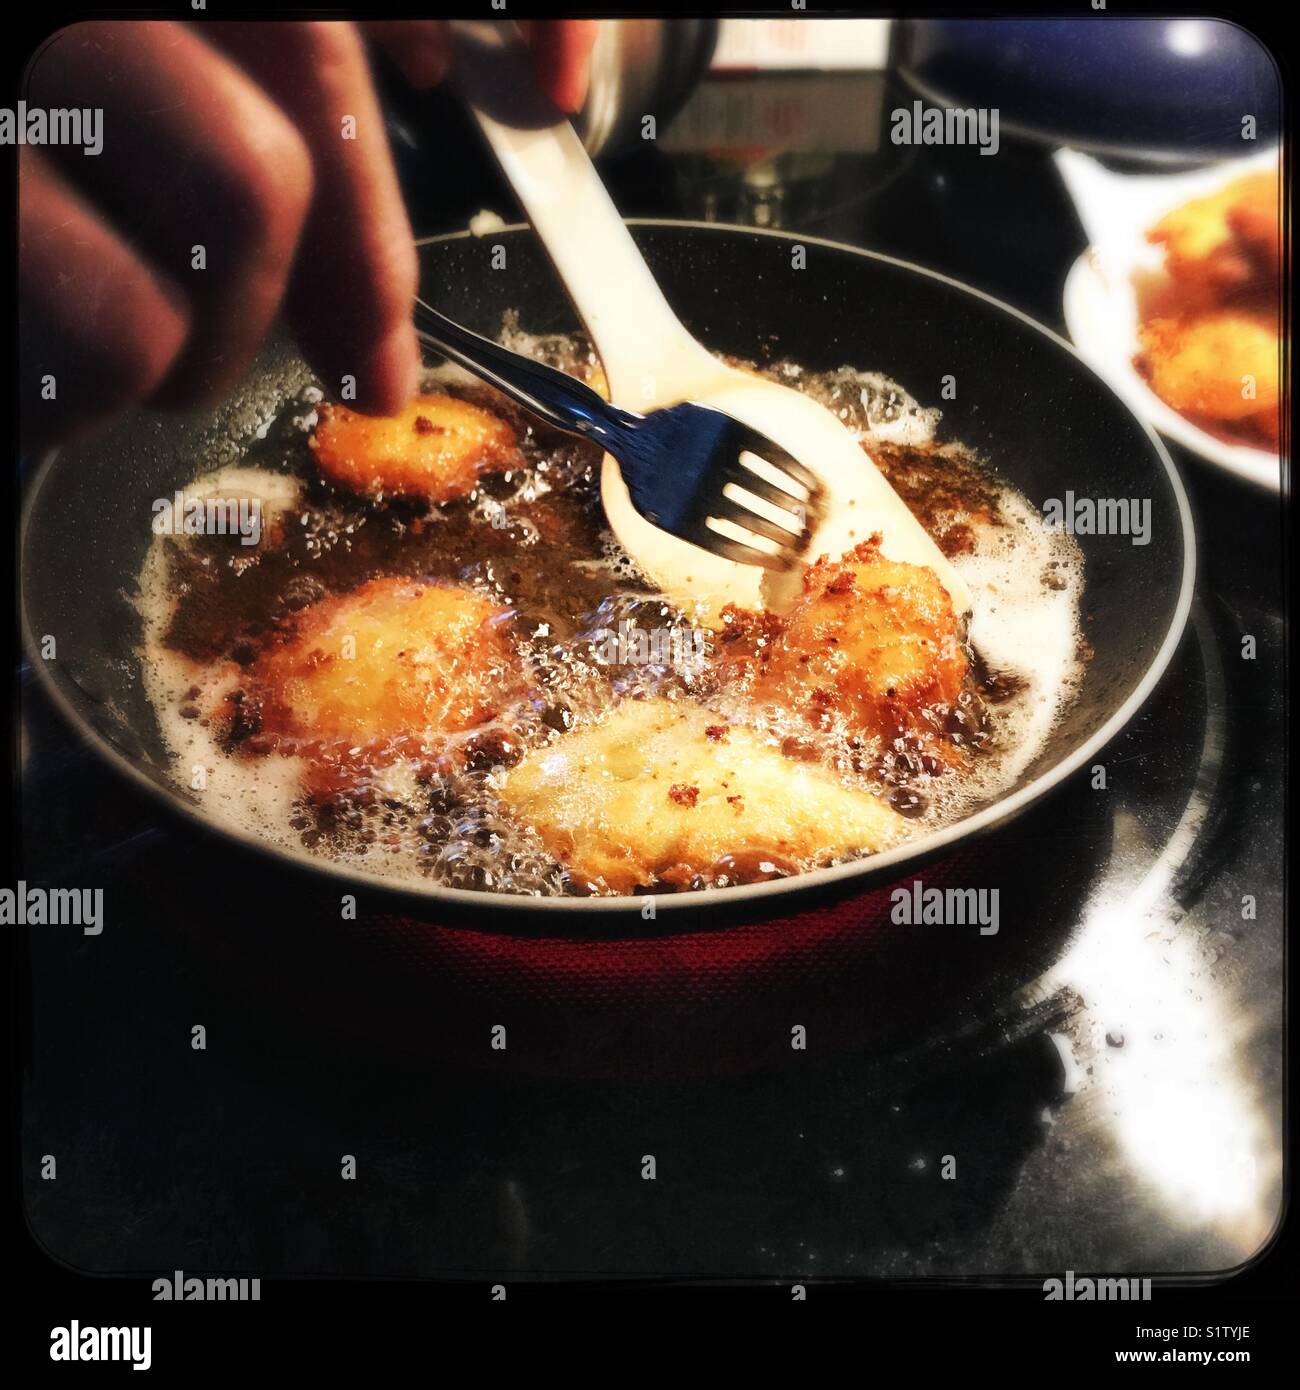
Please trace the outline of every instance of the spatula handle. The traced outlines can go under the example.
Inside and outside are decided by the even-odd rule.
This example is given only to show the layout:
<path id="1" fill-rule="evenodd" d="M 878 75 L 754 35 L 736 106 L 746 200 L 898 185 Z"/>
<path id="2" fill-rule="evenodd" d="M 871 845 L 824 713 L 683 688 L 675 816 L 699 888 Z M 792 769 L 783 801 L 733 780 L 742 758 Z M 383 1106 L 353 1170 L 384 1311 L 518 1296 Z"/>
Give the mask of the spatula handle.
<path id="1" fill-rule="evenodd" d="M 566 288 L 603 364 L 613 401 L 640 412 L 681 399 L 721 366 L 684 328 L 665 299 L 617 211 L 573 127 L 542 94 L 533 75 L 525 44 L 512 22 L 454 21 L 456 82 Z"/>

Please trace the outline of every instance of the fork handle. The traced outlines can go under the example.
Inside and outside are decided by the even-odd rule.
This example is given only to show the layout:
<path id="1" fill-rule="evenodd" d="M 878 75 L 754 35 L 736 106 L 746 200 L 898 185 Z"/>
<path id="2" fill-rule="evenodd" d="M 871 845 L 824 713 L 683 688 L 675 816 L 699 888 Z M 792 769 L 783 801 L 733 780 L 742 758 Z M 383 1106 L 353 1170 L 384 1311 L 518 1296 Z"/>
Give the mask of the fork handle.
<path id="1" fill-rule="evenodd" d="M 512 351 L 461 326 L 417 298 L 414 314 L 418 339 L 479 377 L 555 428 L 593 440 L 617 457 L 628 434 L 642 418 L 609 404 L 600 395 L 568 374 Z"/>

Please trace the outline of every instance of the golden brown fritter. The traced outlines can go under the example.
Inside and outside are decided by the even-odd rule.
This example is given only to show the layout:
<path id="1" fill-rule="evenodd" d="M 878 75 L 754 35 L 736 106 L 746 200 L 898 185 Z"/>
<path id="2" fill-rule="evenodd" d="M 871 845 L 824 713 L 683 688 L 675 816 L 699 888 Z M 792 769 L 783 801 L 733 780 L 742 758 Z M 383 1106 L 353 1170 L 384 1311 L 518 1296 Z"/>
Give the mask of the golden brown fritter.
<path id="1" fill-rule="evenodd" d="M 1279 273 L 1281 261 L 1281 216 L 1276 185 L 1272 185 L 1267 196 L 1244 200 L 1230 209 L 1227 215 L 1228 224 L 1261 273 L 1274 280 Z"/>
<path id="2" fill-rule="evenodd" d="M 505 470 L 521 462 L 511 425 L 483 408 L 446 394 L 419 395 L 397 416 L 369 417 L 336 405 L 321 406 L 318 426 L 310 441 L 318 466 L 329 479 L 353 491 L 427 497 L 438 504 L 470 493 L 481 473 Z"/>
<path id="3" fill-rule="evenodd" d="M 1267 313 L 1225 309 L 1176 319 L 1155 319 L 1141 326 L 1139 333 L 1142 351 L 1136 363 L 1157 395 L 1179 413 L 1214 421 L 1235 422 L 1252 421 L 1267 427 L 1267 420 L 1277 421 L 1279 385 L 1279 342 L 1276 319 Z M 1253 392 L 1243 379 L 1251 378 Z"/>
<path id="4" fill-rule="evenodd" d="M 622 893 L 661 882 L 682 886 L 698 876 L 733 875 L 736 864 L 770 862 L 790 869 L 846 851 L 879 851 L 905 838 L 906 822 L 886 804 L 869 794 L 844 787 L 823 769 L 789 760 L 755 733 L 696 706 L 656 699 L 626 701 L 598 723 L 568 734 L 528 755 L 504 777 L 499 794 L 508 811 L 538 833 L 550 852 L 574 872 Z"/>
<path id="5" fill-rule="evenodd" d="M 1169 213 L 1147 233 L 1148 240 L 1165 247 L 1165 264 L 1169 274 L 1177 280 L 1225 290 L 1246 286 L 1259 275 L 1256 257 L 1264 221 L 1271 218 L 1275 228 L 1278 215 L 1278 180 L 1275 172 L 1265 171 L 1238 178 L 1214 194 L 1191 200 Z M 1238 226 L 1245 225 L 1252 239 L 1244 244 Z"/>
<path id="6" fill-rule="evenodd" d="M 404 578 L 376 579 L 343 596 L 323 600 L 298 614 L 286 633 L 258 656 L 251 670 L 252 686 L 260 705 L 262 731 L 304 739 L 368 744 L 406 735 L 418 740 L 472 728 L 491 719 L 518 682 L 516 657 L 504 621 L 506 613 L 475 592 Z"/>
<path id="7" fill-rule="evenodd" d="M 906 733 L 927 738 L 942 730 L 944 716 L 962 691 L 968 665 L 951 599 L 937 575 L 928 568 L 892 561 L 881 555 L 877 535 L 836 561 L 824 557 L 805 571 L 802 594 L 773 637 L 758 651 L 752 688 L 756 699 L 807 713 L 814 722 L 838 713 L 852 731 L 891 741 Z"/>
<path id="8" fill-rule="evenodd" d="M 1276 298 L 1280 265 L 1280 215 L 1278 175 L 1272 170 L 1238 178 L 1215 194 L 1189 202 L 1166 216 L 1147 236 L 1165 247 L 1166 289 L 1148 293 L 1139 330 L 1140 350 L 1133 363 L 1155 392 L 1170 407 L 1224 438 L 1275 448 L 1278 444 L 1280 339 Z"/>

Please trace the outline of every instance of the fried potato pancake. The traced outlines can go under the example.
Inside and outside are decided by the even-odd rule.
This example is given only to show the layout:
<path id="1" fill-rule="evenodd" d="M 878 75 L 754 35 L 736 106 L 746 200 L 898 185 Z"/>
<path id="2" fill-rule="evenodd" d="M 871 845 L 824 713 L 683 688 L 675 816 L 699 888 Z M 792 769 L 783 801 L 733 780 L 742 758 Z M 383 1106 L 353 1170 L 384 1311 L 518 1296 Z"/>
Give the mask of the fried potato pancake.
<path id="1" fill-rule="evenodd" d="M 486 409 L 446 394 L 419 395 L 397 416 L 369 417 L 336 405 L 325 404 L 319 410 L 319 423 L 310 441 L 318 465 L 327 477 L 351 491 L 428 497 L 434 503 L 448 502 L 472 491 L 481 473 L 506 470 L 520 462 L 515 433 L 508 423 Z"/>
<path id="2" fill-rule="evenodd" d="M 1251 254 L 1259 242 L 1243 245 L 1237 228 L 1244 225 L 1254 237 L 1264 232 L 1263 222 L 1271 218 L 1275 228 L 1278 215 L 1278 182 L 1275 172 L 1265 171 L 1238 178 L 1214 194 L 1191 200 L 1166 215 L 1147 234 L 1148 240 L 1165 247 L 1165 264 L 1170 275 L 1178 280 L 1228 289 L 1245 285 L 1258 276 L 1257 265 Z"/>
<path id="3" fill-rule="evenodd" d="M 373 579 L 351 593 L 319 602 L 299 613 L 284 638 L 259 654 L 250 673 L 262 706 L 262 729 L 306 738 L 366 743 L 407 735 L 418 737 L 462 731 L 491 720 L 509 691 L 517 687 L 516 656 L 502 620 L 507 613 L 473 591 L 403 578 Z"/>
<path id="4" fill-rule="evenodd" d="M 851 850 L 878 851 L 905 838 L 906 822 L 881 799 L 844 786 L 820 768 L 788 760 L 756 734 L 697 707 L 661 700 L 628 700 L 598 722 L 532 752 L 504 777 L 499 795 L 511 814 L 537 831 L 550 852 L 569 867 L 622 893 L 663 880 L 681 882 L 692 874 L 712 875 L 718 863 L 762 852 L 796 863 Z"/>
<path id="5" fill-rule="evenodd" d="M 1279 395 L 1279 344 L 1276 319 L 1269 314 L 1226 309 L 1202 315 L 1152 320 L 1139 328 L 1141 351 L 1137 364 L 1158 396 L 1178 412 L 1223 421 L 1240 422 L 1256 417 L 1276 419 Z M 1253 393 L 1247 391 L 1246 377 L 1253 379 Z"/>
<path id="6" fill-rule="evenodd" d="M 1228 210 L 1227 220 L 1231 229 L 1255 260 L 1257 266 L 1274 278 L 1278 274 L 1281 262 L 1281 219 L 1277 188 L 1274 184 L 1267 192 L 1267 196 L 1259 196 L 1239 202 Z"/>
<path id="7" fill-rule="evenodd" d="M 968 666 L 951 600 L 939 577 L 929 568 L 891 561 L 880 554 L 877 535 L 836 561 L 824 557 L 804 571 L 803 591 L 775 637 L 760 651 L 753 691 L 759 700 L 812 713 L 840 713 L 855 730 L 891 740 L 905 733 L 933 734 L 962 690 Z"/>

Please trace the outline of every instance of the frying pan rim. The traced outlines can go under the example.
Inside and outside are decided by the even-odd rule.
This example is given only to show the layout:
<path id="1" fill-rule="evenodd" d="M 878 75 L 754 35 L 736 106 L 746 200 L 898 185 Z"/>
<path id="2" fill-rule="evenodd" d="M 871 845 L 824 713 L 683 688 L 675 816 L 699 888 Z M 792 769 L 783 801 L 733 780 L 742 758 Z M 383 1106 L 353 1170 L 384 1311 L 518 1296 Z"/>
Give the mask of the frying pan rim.
<path id="1" fill-rule="evenodd" d="M 887 265 L 936 281 L 991 305 L 1047 338 L 1076 361 L 1143 430 L 1165 471 L 1181 524 L 1183 564 L 1177 603 L 1162 642 L 1131 693 L 1101 727 L 1069 755 L 1017 791 L 928 836 L 860 860 L 758 884 L 653 896 L 656 914 L 681 914 L 708 908 L 730 910 L 754 902 L 765 912 L 773 906 L 769 900 L 790 897 L 821 896 L 843 881 L 860 878 L 864 890 L 912 861 L 931 862 L 938 852 L 962 840 L 982 834 L 1011 819 L 1061 785 L 1113 739 L 1144 705 L 1164 674 L 1182 638 L 1192 602 L 1196 571 L 1196 540 L 1189 502 L 1179 473 L 1155 430 L 1094 370 L 1068 340 L 1018 308 L 943 273 L 887 254 L 812 235 L 732 224 L 663 218 L 626 218 L 629 228 L 659 227 L 698 232 L 740 234 L 817 246 Z M 232 838 L 246 848 L 353 885 L 363 885 L 393 900 L 445 905 L 460 914 L 566 918 L 639 913 L 645 897 L 533 897 L 432 885 L 419 886 L 296 851 L 244 829 L 223 824 L 155 781 L 87 723 L 46 670 L 30 625 L 24 584 L 20 615 L 22 640 L 40 686 L 73 728 L 107 761 L 170 808 L 180 811 L 205 831 Z M 26 567 L 27 535 L 35 503 L 59 456 L 57 447 L 44 458 L 30 484 L 20 517 L 20 583 Z M 485 235 L 466 229 L 416 238 L 416 248 L 481 238 Z M 496 226 L 489 235 L 532 231 L 528 222 Z"/>

